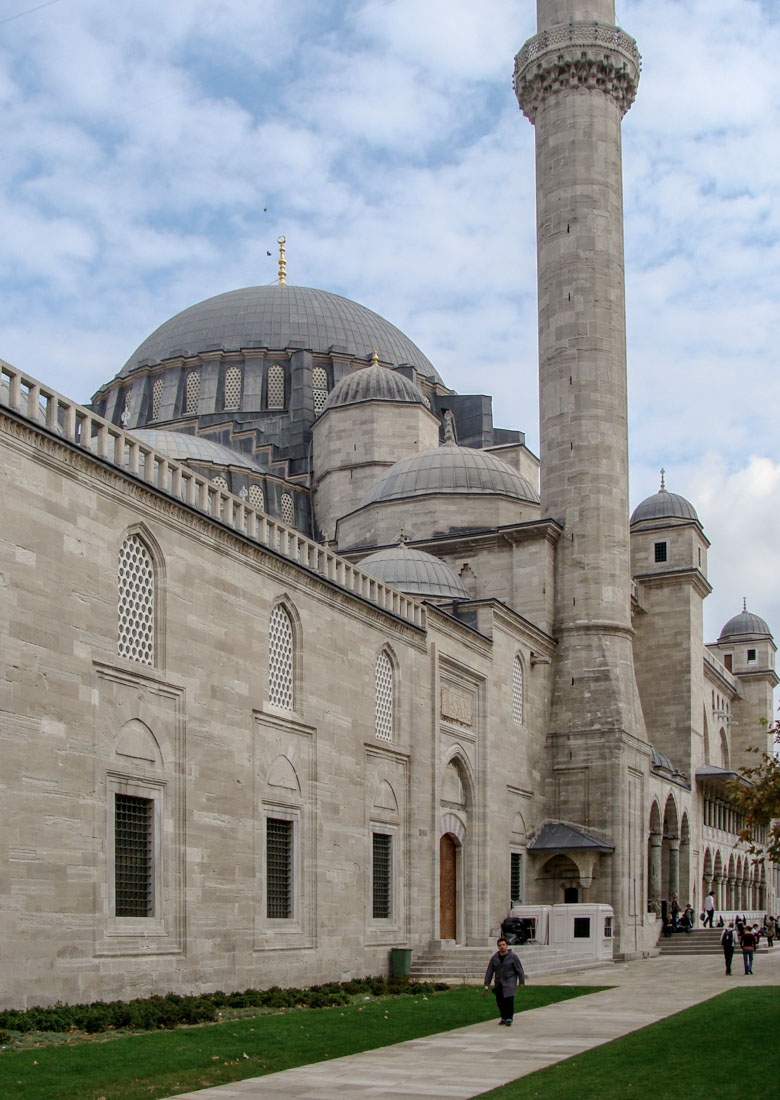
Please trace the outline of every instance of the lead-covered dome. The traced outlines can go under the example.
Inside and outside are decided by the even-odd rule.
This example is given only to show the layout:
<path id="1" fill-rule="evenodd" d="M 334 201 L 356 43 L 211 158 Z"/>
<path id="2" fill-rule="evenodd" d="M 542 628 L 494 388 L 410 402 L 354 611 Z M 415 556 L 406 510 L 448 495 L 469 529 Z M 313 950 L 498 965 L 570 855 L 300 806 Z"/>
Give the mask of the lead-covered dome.
<path id="1" fill-rule="evenodd" d="M 470 599 L 469 593 L 454 571 L 439 559 L 425 552 L 415 549 L 403 544 L 376 552 L 359 561 L 359 568 L 384 584 L 414 596 L 444 599 Z"/>
<path id="2" fill-rule="evenodd" d="M 167 457 L 177 461 L 191 461 L 228 467 L 242 467 L 258 473 L 267 471 L 241 452 L 223 446 L 209 439 L 182 432 L 144 428 L 132 430 L 132 435 Z"/>
<path id="3" fill-rule="evenodd" d="M 353 371 L 339 382 L 329 394 L 323 410 L 345 406 L 371 400 L 390 402 L 412 403 L 428 405 L 425 396 L 419 386 L 400 373 L 379 364 L 372 364 L 371 366 Z"/>
<path id="4" fill-rule="evenodd" d="M 718 641 L 720 642 L 732 637 L 741 636 L 767 637 L 772 638 L 770 628 L 764 619 L 750 612 L 743 605 L 743 610 L 737 615 L 731 618 L 722 628 Z"/>
<path id="5" fill-rule="evenodd" d="M 524 477 L 502 460 L 484 451 L 460 446 L 454 443 L 446 443 L 440 446 L 401 460 L 388 469 L 373 485 L 363 501 L 363 505 L 430 494 L 463 494 L 496 495 L 537 503 L 539 499 L 538 493 Z"/>
<path id="6" fill-rule="evenodd" d="M 141 365 L 152 364 L 180 356 L 188 357 L 207 352 L 263 348 L 278 350 L 297 348 L 325 355 L 335 346 L 349 357 L 370 359 L 375 349 L 381 361 L 392 365 L 411 364 L 425 377 L 441 382 L 432 364 L 416 345 L 395 326 L 366 307 L 335 294 L 311 288 L 273 284 L 230 291 L 205 300 L 182 311 L 156 329 L 136 350 L 123 367 L 119 377 L 125 376 Z"/>
<path id="7" fill-rule="evenodd" d="M 699 519 L 694 507 L 687 499 L 680 495 L 661 489 L 660 491 L 648 497 L 637 506 L 632 515 L 630 521 L 632 525 L 639 522 L 666 519 L 692 520 L 698 523 Z"/>

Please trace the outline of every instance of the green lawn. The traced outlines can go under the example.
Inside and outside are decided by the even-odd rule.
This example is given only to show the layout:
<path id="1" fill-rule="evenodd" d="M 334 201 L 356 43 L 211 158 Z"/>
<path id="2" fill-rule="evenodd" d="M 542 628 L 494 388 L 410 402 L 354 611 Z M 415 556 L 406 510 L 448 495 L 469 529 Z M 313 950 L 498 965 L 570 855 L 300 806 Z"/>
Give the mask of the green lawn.
<path id="1" fill-rule="evenodd" d="M 780 990 L 776 987 L 734 990 L 645 1028 L 491 1091 L 482 1096 L 507 1100 L 592 1100 L 625 1100 L 629 1097 L 679 1097 L 685 1100 L 773 1100 L 780 1096 L 780 1044 L 777 1039 Z M 522 1042 L 522 1025 L 519 1020 L 518 1039 Z"/>
<path id="2" fill-rule="evenodd" d="M 494 998 L 481 999 L 481 988 L 459 987 L 429 996 L 384 997 L 336 1008 L 295 1010 L 176 1030 L 20 1051 L 6 1051 L 0 1055 L 0 1098 L 37 1100 L 148 1100 L 273 1072 L 399 1042 L 495 1018 Z M 517 1007 L 526 1010 L 595 991 L 587 988 L 527 987 Z"/>

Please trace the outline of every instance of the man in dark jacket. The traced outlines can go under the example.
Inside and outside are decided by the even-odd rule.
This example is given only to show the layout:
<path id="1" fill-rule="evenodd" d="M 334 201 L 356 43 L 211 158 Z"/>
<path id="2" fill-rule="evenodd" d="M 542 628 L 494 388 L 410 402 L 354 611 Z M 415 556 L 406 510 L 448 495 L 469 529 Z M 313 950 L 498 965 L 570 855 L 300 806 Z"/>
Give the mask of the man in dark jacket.
<path id="1" fill-rule="evenodd" d="M 485 996 L 489 990 L 491 979 L 495 977 L 494 990 L 500 1018 L 499 1025 L 511 1026 L 514 1012 L 514 1001 L 518 980 L 521 986 L 525 986 L 525 974 L 519 958 L 509 948 L 505 939 L 499 938 L 497 942 L 497 951 L 492 957 L 488 965 L 484 981 Z"/>

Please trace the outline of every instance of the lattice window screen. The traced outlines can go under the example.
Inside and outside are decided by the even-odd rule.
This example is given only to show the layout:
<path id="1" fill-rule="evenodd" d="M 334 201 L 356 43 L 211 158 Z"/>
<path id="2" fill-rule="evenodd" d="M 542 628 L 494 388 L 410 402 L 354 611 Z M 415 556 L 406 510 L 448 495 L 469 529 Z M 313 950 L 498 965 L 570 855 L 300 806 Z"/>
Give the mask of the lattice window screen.
<path id="1" fill-rule="evenodd" d="M 386 652 L 382 652 L 377 656 L 375 672 L 375 729 L 377 740 L 392 741 L 393 719 L 393 666 Z"/>
<path id="2" fill-rule="evenodd" d="M 284 370 L 282 366 L 278 364 L 274 364 L 269 367 L 267 382 L 267 407 L 270 409 L 283 409 L 285 406 L 285 383 Z"/>
<path id="3" fill-rule="evenodd" d="M 266 912 L 268 918 L 288 919 L 293 916 L 293 821 L 269 818 L 266 822 Z"/>
<path id="4" fill-rule="evenodd" d="M 199 403 L 200 379 L 200 371 L 192 371 L 187 375 L 186 382 L 186 403 L 185 412 L 189 415 L 194 415 L 198 413 Z"/>
<path id="5" fill-rule="evenodd" d="M 123 427 L 127 425 L 129 421 L 133 392 L 133 388 L 131 387 L 125 391 L 124 398 L 123 409 L 120 417 L 120 421 Z"/>
<path id="6" fill-rule="evenodd" d="M 312 371 L 312 388 L 314 409 L 315 415 L 319 415 L 324 409 L 327 399 L 328 394 L 327 383 L 327 373 L 325 369 L 321 367 L 315 367 Z"/>
<path id="7" fill-rule="evenodd" d="M 147 917 L 153 915 L 153 800 L 115 793 L 115 914 L 119 917 Z"/>
<path id="8" fill-rule="evenodd" d="M 373 838 L 372 885 L 372 915 L 374 919 L 389 919 L 392 914 L 392 834 L 374 833 Z"/>
<path id="9" fill-rule="evenodd" d="M 262 487 L 258 485 L 250 485 L 248 493 L 248 502 L 251 507 L 261 511 L 265 511 L 265 504 L 264 493 Z"/>
<path id="10" fill-rule="evenodd" d="M 269 699 L 272 704 L 288 710 L 293 710 L 293 628 L 289 613 L 282 607 L 277 605 L 272 612 L 269 629 Z"/>
<path id="11" fill-rule="evenodd" d="M 224 491 L 229 491 L 229 487 L 227 481 L 223 476 L 219 475 L 212 479 L 212 485 Z"/>
<path id="12" fill-rule="evenodd" d="M 522 724 L 523 720 L 523 667 L 520 658 L 516 656 L 514 659 L 512 673 L 512 713 L 513 719 L 517 724 Z"/>
<path id="13" fill-rule="evenodd" d="M 160 415 L 164 383 L 164 379 L 161 377 L 154 380 L 152 391 L 152 411 L 151 416 L 152 420 L 158 420 Z"/>
<path id="14" fill-rule="evenodd" d="M 281 516 L 284 523 L 290 526 L 294 526 L 294 508 L 292 495 L 286 492 L 282 494 L 281 503 Z"/>
<path id="15" fill-rule="evenodd" d="M 138 535 L 130 535 L 122 544 L 119 554 L 118 577 L 118 655 L 150 665 L 154 665 L 154 621 L 155 581 L 153 560 L 143 540 Z"/>
<path id="16" fill-rule="evenodd" d="M 240 407 L 241 399 L 241 370 L 239 366 L 229 366 L 225 373 L 224 384 L 224 407 L 226 410 L 237 409 Z"/>

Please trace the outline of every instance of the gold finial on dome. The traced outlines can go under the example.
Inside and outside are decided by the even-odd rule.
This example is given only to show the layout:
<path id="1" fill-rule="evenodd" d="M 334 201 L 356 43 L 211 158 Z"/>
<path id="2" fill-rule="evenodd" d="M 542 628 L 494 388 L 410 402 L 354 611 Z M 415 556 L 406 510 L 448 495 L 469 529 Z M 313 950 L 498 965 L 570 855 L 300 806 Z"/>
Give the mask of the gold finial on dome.
<path id="1" fill-rule="evenodd" d="M 286 237 L 283 235 L 276 238 L 280 248 L 278 275 L 278 285 L 282 286 L 286 285 L 286 262 L 285 251 Z"/>
<path id="2" fill-rule="evenodd" d="M 377 348 L 374 346 L 371 366 L 375 366 L 379 365 L 378 352 Z"/>

